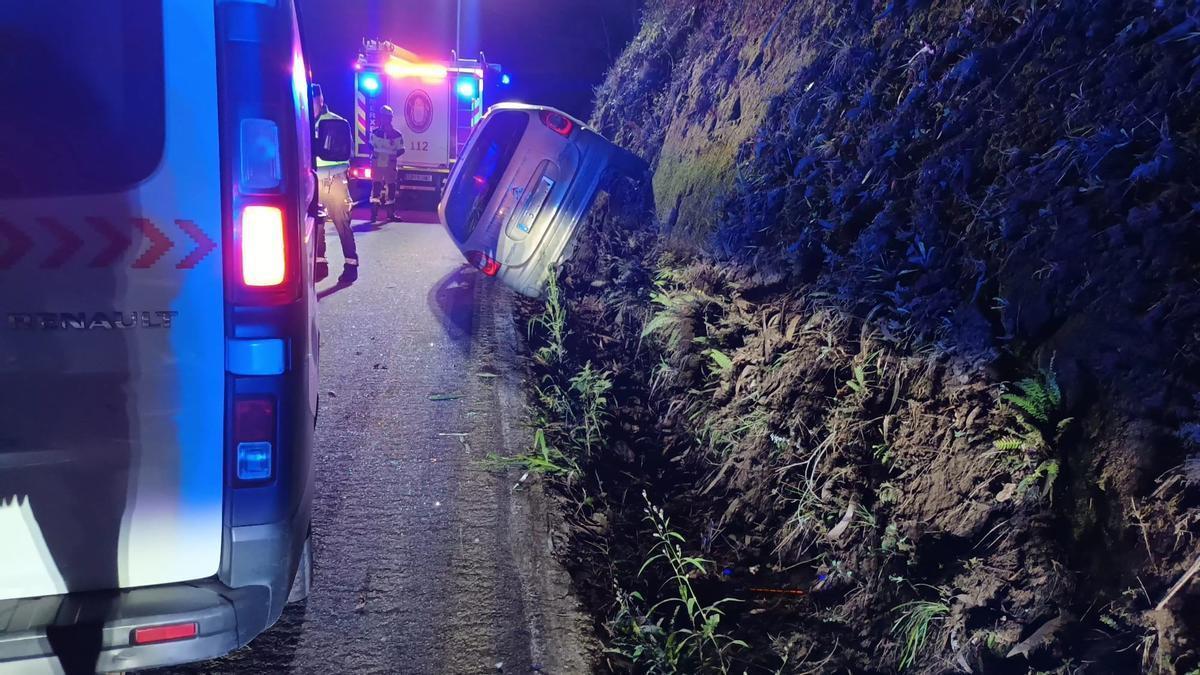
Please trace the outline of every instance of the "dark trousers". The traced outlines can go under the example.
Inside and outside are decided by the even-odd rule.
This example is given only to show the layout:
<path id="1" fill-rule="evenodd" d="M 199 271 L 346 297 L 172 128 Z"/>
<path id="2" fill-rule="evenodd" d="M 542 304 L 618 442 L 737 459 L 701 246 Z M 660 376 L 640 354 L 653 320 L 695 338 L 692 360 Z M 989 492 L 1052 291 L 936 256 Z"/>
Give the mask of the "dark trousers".
<path id="1" fill-rule="evenodd" d="M 397 208 L 398 194 L 398 184 L 395 180 L 389 181 L 378 180 L 373 182 L 371 196 L 372 214 L 374 219 L 378 217 L 377 211 L 382 208 L 386 210 L 388 216 L 394 216 Z"/>
<path id="2" fill-rule="evenodd" d="M 343 254 L 349 264 L 357 264 L 358 257 L 353 232 L 351 228 L 351 206 L 346 172 L 342 171 L 328 176 L 318 176 L 318 198 L 334 225 L 340 240 Z M 316 236 L 317 259 L 326 259 L 326 238 L 324 225 L 317 227 Z"/>

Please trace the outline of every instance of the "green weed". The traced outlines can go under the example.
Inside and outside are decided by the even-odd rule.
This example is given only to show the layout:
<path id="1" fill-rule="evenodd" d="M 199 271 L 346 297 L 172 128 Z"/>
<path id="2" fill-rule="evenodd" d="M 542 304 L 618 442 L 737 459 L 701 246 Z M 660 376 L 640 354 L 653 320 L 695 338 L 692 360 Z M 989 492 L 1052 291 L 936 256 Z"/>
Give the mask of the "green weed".
<path id="1" fill-rule="evenodd" d="M 894 523 L 889 523 L 886 527 L 880 544 L 882 553 L 890 554 L 903 554 L 910 553 L 914 548 L 913 544 L 904 536 L 899 533 L 898 526 Z"/>
<path id="2" fill-rule="evenodd" d="M 673 586 L 673 595 L 643 609 L 646 602 L 642 594 L 617 591 L 618 612 L 608 625 L 613 644 L 606 650 L 632 660 L 639 673 L 728 672 L 730 652 L 748 647 L 747 643 L 720 632 L 720 623 L 724 614 L 720 606 L 735 599 L 726 598 L 707 605 L 702 604 L 691 584 L 692 575 L 706 573 L 711 561 L 684 555 L 682 548 L 686 538 L 671 528 L 670 520 L 662 509 L 654 506 L 643 492 L 647 504 L 646 519 L 653 529 L 656 543 L 639 571 L 639 577 L 652 567 L 665 567 L 667 579 L 663 586 Z"/>
<path id="3" fill-rule="evenodd" d="M 903 641 L 899 667 L 902 671 L 913 664 L 927 641 L 930 623 L 949 613 L 949 607 L 942 602 L 922 601 L 915 601 L 899 605 L 892 610 L 901 614 L 892 627 L 892 633 Z"/>
<path id="4" fill-rule="evenodd" d="M 538 426 L 557 429 L 562 427 L 572 416 L 572 403 L 567 392 L 551 381 L 544 386 L 535 387 L 537 403 L 536 407 L 539 413 Z"/>
<path id="5" fill-rule="evenodd" d="M 569 380 L 566 388 L 560 386 L 550 377 L 545 378 L 546 384 L 535 389 L 536 403 L 532 407 L 534 426 L 546 430 L 552 438 L 556 438 L 573 457 L 589 457 L 604 441 L 606 427 L 608 422 L 612 383 L 609 371 L 595 370 L 589 361 L 578 373 Z"/>
<path id="6" fill-rule="evenodd" d="M 893 457 L 893 453 L 890 447 L 887 443 L 880 443 L 872 446 L 872 454 L 876 461 L 885 466 L 889 465 L 892 461 Z"/>
<path id="7" fill-rule="evenodd" d="M 876 492 L 878 502 L 882 505 L 896 504 L 899 501 L 900 493 L 899 489 L 891 482 L 885 482 L 880 485 Z"/>
<path id="8" fill-rule="evenodd" d="M 769 437 L 770 419 L 770 411 L 756 404 L 749 412 L 740 417 L 719 417 L 712 415 L 710 411 L 699 407 L 690 418 L 696 425 L 698 430 L 695 435 L 697 443 L 712 450 L 715 455 L 725 457 L 734 450 L 747 438 Z"/>
<path id="9" fill-rule="evenodd" d="M 856 506 L 855 512 L 857 517 L 868 530 L 874 530 L 878 524 L 874 513 L 864 506 L 860 504 Z"/>
<path id="10" fill-rule="evenodd" d="M 849 388 L 853 393 L 861 398 L 869 395 L 873 387 L 872 380 L 877 378 L 880 373 L 880 367 L 882 350 L 877 350 L 867 356 L 865 365 L 852 365 L 851 370 L 851 378 L 845 382 L 845 386 Z"/>
<path id="11" fill-rule="evenodd" d="M 726 373 L 732 370 L 733 366 L 733 362 L 731 358 L 719 350 L 711 348 L 705 352 L 712 362 L 711 367 L 712 373 L 720 375 Z"/>
<path id="12" fill-rule="evenodd" d="M 867 379 L 867 370 L 862 366 L 855 365 L 852 369 L 852 378 L 845 384 L 857 394 L 863 394 L 869 390 L 870 385 Z"/>
<path id="13" fill-rule="evenodd" d="M 553 367 L 562 364 L 567 355 L 566 338 L 569 333 L 567 326 L 567 314 L 556 274 L 552 273 L 548 278 L 545 294 L 545 307 L 542 313 L 530 321 L 530 328 L 539 327 L 545 332 L 547 344 L 537 349 L 534 355 L 535 360 L 547 367 Z"/>
<path id="14" fill-rule="evenodd" d="M 675 376 L 677 372 L 670 362 L 663 358 L 652 370 L 649 381 L 649 390 L 652 395 L 664 390 Z"/>
<path id="15" fill-rule="evenodd" d="M 679 673 L 686 656 L 681 636 L 663 625 L 666 617 L 649 617 L 644 610 L 645 600 L 640 592 L 626 592 L 616 586 L 616 613 L 607 623 L 607 628 L 612 638 L 611 646 L 605 649 L 606 653 L 616 654 L 628 659 L 646 675 L 666 675 Z"/>
<path id="16" fill-rule="evenodd" d="M 994 632 L 987 632 L 985 640 L 985 646 L 988 651 L 994 654 L 1000 654 L 1004 651 L 1000 642 L 998 634 Z"/>
<path id="17" fill-rule="evenodd" d="M 563 476 L 572 479 L 580 474 L 580 467 L 560 451 L 547 443 L 544 430 L 538 429 L 535 433 L 533 448 L 527 453 L 515 456 L 503 456 L 496 453 L 489 453 L 480 463 L 486 470 L 501 471 L 515 468 L 537 474 Z"/>
<path id="18" fill-rule="evenodd" d="M 574 424 L 570 435 L 577 446 L 589 457 L 592 453 L 593 449 L 603 441 L 603 432 L 608 420 L 609 393 L 612 387 L 611 375 L 606 371 L 596 371 L 588 361 L 581 371 L 569 381 L 574 400 L 573 412 Z"/>

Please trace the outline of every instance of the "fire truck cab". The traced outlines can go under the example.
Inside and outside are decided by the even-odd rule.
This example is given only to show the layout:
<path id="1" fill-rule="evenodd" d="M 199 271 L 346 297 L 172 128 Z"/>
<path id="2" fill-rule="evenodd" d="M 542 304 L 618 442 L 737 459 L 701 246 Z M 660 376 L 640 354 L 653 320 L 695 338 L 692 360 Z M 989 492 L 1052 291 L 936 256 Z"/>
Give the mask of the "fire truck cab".
<path id="1" fill-rule="evenodd" d="M 477 60 L 462 59 L 453 51 L 448 62 L 429 62 L 387 41 L 365 39 L 354 69 L 356 99 L 354 153 L 350 174 L 355 194 L 362 194 L 364 182 L 368 188 L 371 181 L 371 132 L 375 127 L 380 109 L 389 105 L 394 113 L 394 125 L 404 138 L 404 154 L 399 158 L 398 192 L 432 193 L 435 199 L 440 198 L 446 179 L 484 113 L 484 89 L 493 77 L 502 74 L 497 64 L 488 64 L 482 52 Z"/>

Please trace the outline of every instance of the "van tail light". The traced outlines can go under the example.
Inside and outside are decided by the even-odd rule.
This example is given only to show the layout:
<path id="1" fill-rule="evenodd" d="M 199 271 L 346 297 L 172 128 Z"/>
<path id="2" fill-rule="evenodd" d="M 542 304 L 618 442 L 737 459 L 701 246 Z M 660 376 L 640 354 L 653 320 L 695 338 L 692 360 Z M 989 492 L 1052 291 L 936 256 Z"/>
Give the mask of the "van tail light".
<path id="1" fill-rule="evenodd" d="M 466 256 L 468 262 L 480 270 L 487 276 L 493 277 L 497 275 L 501 268 L 501 265 L 495 259 L 480 251 L 467 251 Z"/>
<path id="2" fill-rule="evenodd" d="M 569 137 L 575 127 L 574 122 L 565 116 L 559 113 L 551 111 L 541 111 L 540 118 L 544 125 L 564 137 Z"/>
<path id="3" fill-rule="evenodd" d="M 267 396 L 246 396 L 236 398 L 234 405 L 234 442 L 236 449 L 236 472 L 238 480 L 244 482 L 255 482 L 269 480 L 273 473 L 273 454 L 276 425 L 276 408 L 274 399 Z"/>
<path id="4" fill-rule="evenodd" d="M 253 205 L 243 208 L 240 225 L 242 281 L 246 286 L 257 288 L 277 287 L 287 280 L 287 261 L 283 215 L 279 207 Z"/>
<path id="5" fill-rule="evenodd" d="M 132 636 L 132 644 L 137 645 L 154 644 L 195 638 L 198 634 L 198 625 L 194 622 L 145 627 L 134 629 Z"/>
<path id="6" fill-rule="evenodd" d="M 350 173 L 351 177 L 356 179 L 371 180 L 372 178 L 372 169 L 369 167 L 356 167 L 351 169 Z"/>
<path id="7" fill-rule="evenodd" d="M 230 335 L 238 332 L 237 324 L 250 315 L 239 310 L 275 308 L 285 312 L 300 296 L 310 249 L 305 230 L 309 173 L 312 161 L 305 142 L 311 133 L 305 108 L 309 93 L 301 44 L 294 28 L 293 3 L 285 3 L 238 0 L 217 2 L 217 78 L 221 143 L 224 276 L 227 301 L 234 311 Z"/>

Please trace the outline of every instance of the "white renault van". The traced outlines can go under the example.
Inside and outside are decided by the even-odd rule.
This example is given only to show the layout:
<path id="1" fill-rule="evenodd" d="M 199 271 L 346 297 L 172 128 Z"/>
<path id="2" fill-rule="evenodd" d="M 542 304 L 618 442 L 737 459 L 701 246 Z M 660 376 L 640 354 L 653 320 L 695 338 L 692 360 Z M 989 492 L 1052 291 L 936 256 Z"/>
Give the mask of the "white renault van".
<path id="1" fill-rule="evenodd" d="M 128 670 L 213 658 L 246 643 L 277 620 L 288 597 L 303 598 L 308 584 L 312 441 L 316 409 L 317 347 L 311 222 L 305 216 L 312 192 L 307 75 L 293 0 L 60 0 L 6 4 L 0 19 L 0 309 L 0 673 L 84 673 Z"/>

